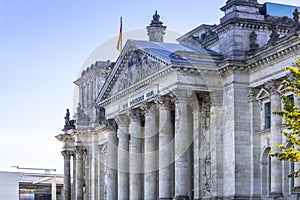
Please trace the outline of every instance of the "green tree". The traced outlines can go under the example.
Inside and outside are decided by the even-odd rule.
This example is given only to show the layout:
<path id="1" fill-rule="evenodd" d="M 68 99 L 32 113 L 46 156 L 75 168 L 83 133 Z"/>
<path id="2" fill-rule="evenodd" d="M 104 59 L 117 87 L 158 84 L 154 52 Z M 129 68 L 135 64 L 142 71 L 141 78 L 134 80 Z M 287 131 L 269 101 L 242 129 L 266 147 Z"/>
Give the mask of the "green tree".
<path id="1" fill-rule="evenodd" d="M 300 162 L 300 110 L 299 106 L 293 102 L 298 98 L 300 98 L 300 58 L 295 58 L 295 65 L 286 67 L 283 69 L 289 71 L 292 77 L 292 80 L 284 81 L 280 83 L 285 86 L 286 90 L 293 93 L 295 100 L 287 97 L 281 94 L 281 98 L 283 101 L 283 111 L 274 113 L 282 117 L 285 121 L 286 128 L 281 132 L 286 138 L 286 143 L 293 144 L 292 147 L 287 147 L 282 144 L 272 144 L 283 151 L 277 152 L 273 152 L 269 154 L 273 157 L 275 157 L 279 160 L 284 160 L 294 162 Z M 300 169 L 297 169 L 289 175 L 289 178 L 294 177 L 300 177 Z M 296 186 L 295 189 L 299 189 L 300 186 Z"/>

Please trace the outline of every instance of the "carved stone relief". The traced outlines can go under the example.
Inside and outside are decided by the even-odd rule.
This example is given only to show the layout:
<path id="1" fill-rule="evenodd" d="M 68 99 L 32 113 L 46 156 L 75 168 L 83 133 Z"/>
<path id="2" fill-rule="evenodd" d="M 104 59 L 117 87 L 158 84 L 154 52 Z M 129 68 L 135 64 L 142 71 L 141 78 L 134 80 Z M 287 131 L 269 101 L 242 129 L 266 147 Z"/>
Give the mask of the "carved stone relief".
<path id="1" fill-rule="evenodd" d="M 123 70 L 118 77 L 115 88 L 113 92 L 114 93 L 121 91 L 139 81 L 151 75 L 160 70 L 163 66 L 158 63 L 158 62 L 151 59 L 144 53 L 140 50 L 136 50 L 132 52 L 132 53 L 129 60 L 125 66 Z"/>

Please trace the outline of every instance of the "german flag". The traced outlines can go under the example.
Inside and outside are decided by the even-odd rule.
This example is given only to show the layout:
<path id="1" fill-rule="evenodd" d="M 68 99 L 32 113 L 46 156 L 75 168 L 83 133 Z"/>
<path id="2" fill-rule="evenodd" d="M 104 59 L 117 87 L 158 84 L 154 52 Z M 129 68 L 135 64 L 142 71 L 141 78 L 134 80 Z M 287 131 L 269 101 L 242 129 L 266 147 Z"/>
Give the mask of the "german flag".
<path id="1" fill-rule="evenodd" d="M 116 47 L 118 51 L 122 50 L 122 17 L 120 17 L 120 30 L 118 39 Z"/>

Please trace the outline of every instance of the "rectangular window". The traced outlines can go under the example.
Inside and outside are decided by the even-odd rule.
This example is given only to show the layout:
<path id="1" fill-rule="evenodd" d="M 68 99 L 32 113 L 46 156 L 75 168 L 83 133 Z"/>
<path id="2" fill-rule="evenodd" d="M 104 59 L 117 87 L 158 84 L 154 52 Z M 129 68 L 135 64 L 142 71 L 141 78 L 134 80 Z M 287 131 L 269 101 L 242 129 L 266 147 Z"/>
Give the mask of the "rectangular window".
<path id="1" fill-rule="evenodd" d="M 294 95 L 292 94 L 290 95 L 288 95 L 287 98 L 291 101 L 293 102 L 293 106 L 294 104 Z"/>
<path id="2" fill-rule="evenodd" d="M 264 106 L 265 114 L 265 129 L 267 129 L 271 127 L 271 104 L 269 101 L 267 104 L 266 102 Z"/>

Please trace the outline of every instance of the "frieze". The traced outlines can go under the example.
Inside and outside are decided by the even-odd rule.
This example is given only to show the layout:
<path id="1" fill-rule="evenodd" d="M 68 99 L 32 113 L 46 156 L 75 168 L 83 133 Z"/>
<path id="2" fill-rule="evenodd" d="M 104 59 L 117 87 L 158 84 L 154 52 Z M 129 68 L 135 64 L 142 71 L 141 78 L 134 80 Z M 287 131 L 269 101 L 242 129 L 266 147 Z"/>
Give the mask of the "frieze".
<path id="1" fill-rule="evenodd" d="M 128 109 L 140 103 L 144 102 L 149 99 L 154 97 L 158 92 L 159 91 L 155 88 L 149 91 L 144 92 L 146 93 L 141 94 L 138 96 L 133 97 L 129 99 L 126 103 L 121 104 L 119 109 L 122 110 Z"/>

